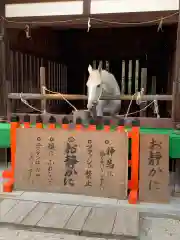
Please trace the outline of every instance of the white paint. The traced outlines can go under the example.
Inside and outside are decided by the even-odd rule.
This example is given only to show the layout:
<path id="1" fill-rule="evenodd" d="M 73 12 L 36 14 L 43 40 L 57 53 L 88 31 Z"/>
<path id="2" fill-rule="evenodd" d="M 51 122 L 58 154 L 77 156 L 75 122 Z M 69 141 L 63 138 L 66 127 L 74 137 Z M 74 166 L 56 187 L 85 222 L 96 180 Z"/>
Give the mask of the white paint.
<path id="1" fill-rule="evenodd" d="M 77 15 L 83 14 L 83 0 L 78 1 L 60 2 L 45 2 L 33 3 L 11 4 L 5 4 L 5 15 L 7 18 L 16 17 L 29 17 L 54 16 Z M 140 12 L 157 11 L 165 11 L 178 10 L 179 6 L 179 0 L 92 0 L 91 5 L 91 14 L 120 13 Z"/>
<path id="2" fill-rule="evenodd" d="M 20 4 L 6 4 L 5 7 L 5 17 L 9 18 L 14 17 L 32 17 L 37 16 L 35 17 L 50 16 L 55 16 L 74 15 L 81 15 L 83 12 L 83 2 L 82 0 L 80 1 L 58 2 L 52 2 L 34 3 L 30 3 L 24 4 L 26 3 Z"/>
<path id="3" fill-rule="evenodd" d="M 92 0 L 91 7 L 91 14 L 112 13 L 121 13 L 140 12 L 159 11 L 165 11 L 178 10 L 179 6 L 179 0 Z"/>

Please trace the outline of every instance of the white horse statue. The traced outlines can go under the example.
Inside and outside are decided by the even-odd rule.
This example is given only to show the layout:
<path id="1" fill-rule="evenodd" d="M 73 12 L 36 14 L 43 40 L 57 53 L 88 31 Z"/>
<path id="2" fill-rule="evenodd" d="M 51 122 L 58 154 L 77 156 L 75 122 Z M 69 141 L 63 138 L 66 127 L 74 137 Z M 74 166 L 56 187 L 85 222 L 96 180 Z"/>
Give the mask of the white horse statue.
<path id="1" fill-rule="evenodd" d="M 104 113 L 108 113 L 109 115 L 114 116 L 119 113 L 121 106 L 121 100 L 100 100 L 101 97 L 106 94 L 106 95 L 111 96 L 120 95 L 120 89 L 118 84 L 113 74 L 105 70 L 102 70 L 102 63 L 100 63 L 98 69 L 94 70 L 90 64 L 88 68 L 89 76 L 86 86 L 87 84 L 88 100 L 87 108 L 91 113 L 94 107 L 96 110 L 96 115 L 102 117 Z"/>

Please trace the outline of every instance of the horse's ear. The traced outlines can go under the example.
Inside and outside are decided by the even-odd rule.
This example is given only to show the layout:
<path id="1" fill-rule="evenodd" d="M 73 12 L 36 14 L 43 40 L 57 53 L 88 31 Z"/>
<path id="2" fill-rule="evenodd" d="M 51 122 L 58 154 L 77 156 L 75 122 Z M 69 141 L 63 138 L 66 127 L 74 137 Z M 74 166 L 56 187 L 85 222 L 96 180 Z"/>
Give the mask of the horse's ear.
<path id="1" fill-rule="evenodd" d="M 89 74 L 91 74 L 92 70 L 93 70 L 91 64 L 90 66 L 89 64 L 88 69 Z"/>
<path id="2" fill-rule="evenodd" d="M 103 63 L 102 61 L 99 62 L 98 71 L 101 72 L 102 71 L 102 67 Z"/>

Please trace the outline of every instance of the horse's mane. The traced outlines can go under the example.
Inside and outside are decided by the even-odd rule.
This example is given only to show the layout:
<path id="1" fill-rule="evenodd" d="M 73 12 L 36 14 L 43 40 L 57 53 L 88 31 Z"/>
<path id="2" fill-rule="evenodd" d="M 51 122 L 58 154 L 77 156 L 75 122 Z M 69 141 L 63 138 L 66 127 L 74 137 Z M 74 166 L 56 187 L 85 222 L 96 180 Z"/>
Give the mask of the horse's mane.
<path id="1" fill-rule="evenodd" d="M 109 89 L 110 91 L 110 88 L 113 92 L 115 91 L 117 93 L 121 92 L 120 91 L 120 89 L 117 81 L 114 75 L 108 71 L 106 70 L 102 70 L 102 82 L 104 86 L 105 90 L 109 91 L 107 90 Z"/>
<path id="2" fill-rule="evenodd" d="M 96 84 L 101 84 L 101 82 L 104 86 L 104 90 L 109 91 L 109 90 L 114 92 L 114 90 L 117 92 L 121 91 L 120 90 L 116 79 L 114 75 L 110 72 L 104 69 L 102 69 L 100 74 L 102 75 L 97 75 L 97 78 L 96 75 L 97 74 L 99 73 L 98 70 L 92 70 L 92 72 L 88 79 L 86 86 L 87 84 L 87 86 L 91 84 L 92 81 L 92 84 L 94 80 L 94 84 L 96 81 Z M 93 76 L 94 74 L 94 78 Z"/>

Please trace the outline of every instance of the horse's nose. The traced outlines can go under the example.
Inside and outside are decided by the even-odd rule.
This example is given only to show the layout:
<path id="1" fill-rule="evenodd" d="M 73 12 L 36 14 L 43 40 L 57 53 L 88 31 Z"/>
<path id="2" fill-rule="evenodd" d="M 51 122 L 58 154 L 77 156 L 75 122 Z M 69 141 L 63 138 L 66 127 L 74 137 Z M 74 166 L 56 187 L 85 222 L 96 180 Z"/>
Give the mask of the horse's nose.
<path id="1" fill-rule="evenodd" d="M 94 106 L 97 105 L 97 101 L 93 101 L 92 105 Z"/>
<path id="2" fill-rule="evenodd" d="M 87 104 L 87 108 L 90 110 L 93 108 L 93 104 Z"/>
<path id="3" fill-rule="evenodd" d="M 97 103 L 98 102 L 94 101 L 92 102 L 87 104 L 87 108 L 91 110 L 91 109 L 95 107 Z"/>

